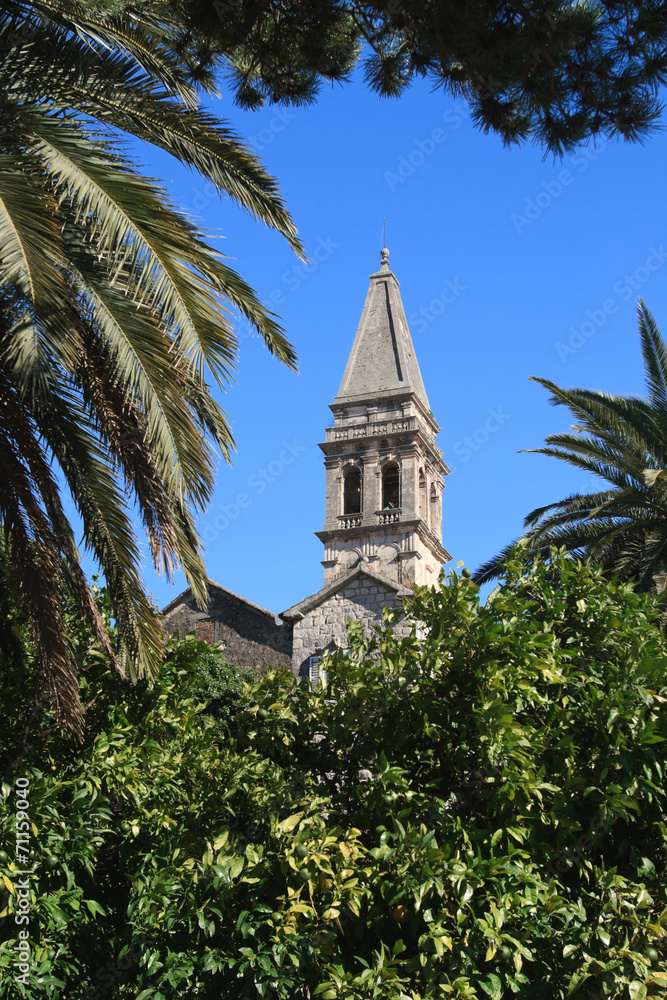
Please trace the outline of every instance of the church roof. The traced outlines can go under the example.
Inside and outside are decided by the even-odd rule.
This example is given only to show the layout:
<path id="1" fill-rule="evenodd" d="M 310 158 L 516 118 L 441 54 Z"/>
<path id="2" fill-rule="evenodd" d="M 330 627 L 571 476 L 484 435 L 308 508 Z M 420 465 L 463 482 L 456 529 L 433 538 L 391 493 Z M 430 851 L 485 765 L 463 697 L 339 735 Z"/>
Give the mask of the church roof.
<path id="1" fill-rule="evenodd" d="M 345 588 L 356 579 L 362 576 L 366 577 L 373 583 L 380 586 L 389 591 L 393 591 L 396 597 L 405 597 L 413 595 L 412 589 L 371 570 L 367 565 L 363 564 L 352 568 L 346 573 L 338 577 L 319 591 L 280 613 L 278 617 L 288 622 L 298 621 L 314 608 L 339 591 Z"/>
<path id="2" fill-rule="evenodd" d="M 346 404 L 378 397 L 389 397 L 413 392 L 428 412 L 430 408 L 414 349 L 399 291 L 399 284 L 388 263 L 389 251 L 383 248 L 380 270 L 370 276 L 370 282 L 361 318 L 339 390 L 333 404 Z"/>
<path id="3" fill-rule="evenodd" d="M 272 612 L 258 605 L 220 585 L 211 579 L 207 577 L 207 584 L 209 591 L 216 590 L 238 601 L 259 613 L 275 621 L 277 616 Z M 192 596 L 192 589 L 188 587 L 168 603 L 159 613 L 164 616 L 168 614 L 181 603 Z M 206 617 L 206 612 L 202 612 L 202 617 Z"/>

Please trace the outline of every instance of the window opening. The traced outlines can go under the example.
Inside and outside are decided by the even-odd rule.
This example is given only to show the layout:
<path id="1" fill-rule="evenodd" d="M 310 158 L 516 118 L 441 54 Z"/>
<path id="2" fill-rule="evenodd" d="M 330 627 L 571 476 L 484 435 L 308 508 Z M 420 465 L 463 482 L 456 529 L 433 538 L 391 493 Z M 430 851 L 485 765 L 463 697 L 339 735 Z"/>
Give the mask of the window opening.
<path id="1" fill-rule="evenodd" d="M 399 469 L 397 463 L 390 463 L 384 467 L 382 479 L 382 509 L 400 508 L 400 484 Z"/>
<path id="2" fill-rule="evenodd" d="M 430 497 L 431 501 L 431 508 L 430 523 L 432 528 L 437 528 L 438 524 L 439 512 L 438 500 L 439 501 L 437 489 L 435 484 L 432 484 Z"/>
<path id="3" fill-rule="evenodd" d="M 344 476 L 344 514 L 357 514 L 361 513 L 361 472 L 359 468 L 355 466 L 348 469 Z"/>
<path id="4" fill-rule="evenodd" d="M 423 472 L 420 468 L 419 475 L 419 515 L 422 520 L 427 521 L 426 487 L 425 477 Z"/>
<path id="5" fill-rule="evenodd" d="M 309 658 L 308 674 L 311 687 L 314 688 L 321 684 L 327 684 L 327 672 L 321 667 L 322 655 L 316 655 Z"/>

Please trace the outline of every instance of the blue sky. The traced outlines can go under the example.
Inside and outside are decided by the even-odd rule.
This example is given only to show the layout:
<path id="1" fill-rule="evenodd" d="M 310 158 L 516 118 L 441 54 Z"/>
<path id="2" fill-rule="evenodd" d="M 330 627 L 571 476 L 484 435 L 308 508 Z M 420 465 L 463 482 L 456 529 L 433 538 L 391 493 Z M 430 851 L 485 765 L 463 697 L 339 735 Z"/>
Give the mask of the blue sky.
<path id="1" fill-rule="evenodd" d="M 532 147 L 505 149 L 496 136 L 474 130 L 464 105 L 421 82 L 396 101 L 371 95 L 359 77 L 346 86 L 325 89 L 314 107 L 240 112 L 227 95 L 211 104 L 255 149 L 278 180 L 312 264 L 304 268 L 281 239 L 164 156 L 142 147 L 141 158 L 148 172 L 167 181 L 172 199 L 199 219 L 241 273 L 280 316 L 301 360 L 298 376 L 282 367 L 242 325 L 238 377 L 221 402 L 231 417 L 237 448 L 232 467 L 220 464 L 214 503 L 200 523 L 210 578 L 276 613 L 322 587 L 322 546 L 312 533 L 323 526 L 324 471 L 319 447 L 361 313 L 370 273 L 378 267 L 384 217 L 391 265 L 397 277 L 432 410 L 441 427 L 439 443 L 450 469 L 443 501 L 443 542 L 454 558 L 474 568 L 518 534 L 527 511 L 590 485 L 584 475 L 550 458 L 516 453 L 541 444 L 546 435 L 569 427 L 568 412 L 548 406 L 547 393 L 527 377 L 539 375 L 561 384 L 628 393 L 644 391 L 634 303 L 641 294 L 667 334 L 667 224 L 665 170 L 667 135 L 659 131 L 642 146 L 602 140 L 558 162 Z M 171 587 L 146 565 L 145 580 L 161 607 L 186 585 L 180 576 Z"/>

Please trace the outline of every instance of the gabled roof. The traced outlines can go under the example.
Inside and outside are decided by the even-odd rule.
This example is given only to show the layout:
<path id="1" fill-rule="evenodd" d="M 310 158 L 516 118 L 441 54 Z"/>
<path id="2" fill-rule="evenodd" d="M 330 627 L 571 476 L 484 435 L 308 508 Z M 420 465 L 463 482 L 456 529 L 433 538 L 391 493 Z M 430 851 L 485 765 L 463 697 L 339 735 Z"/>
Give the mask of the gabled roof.
<path id="1" fill-rule="evenodd" d="M 296 604 L 287 610 L 279 614 L 280 618 L 289 622 L 296 621 L 302 618 L 310 611 L 361 576 L 367 577 L 369 581 L 386 589 L 394 592 L 396 597 L 400 598 L 412 595 L 412 590 L 372 570 L 367 565 L 363 565 L 355 567 L 336 579 L 316 593 Z"/>
<path id="2" fill-rule="evenodd" d="M 276 617 L 274 613 L 261 607 L 220 585 L 211 579 L 207 579 L 207 584 L 210 592 L 213 589 L 220 591 L 260 613 L 269 617 L 275 621 Z M 189 587 L 174 598 L 161 610 L 160 614 L 164 615 L 168 614 L 172 609 L 193 593 Z"/>
<path id="3" fill-rule="evenodd" d="M 399 291 L 399 284 L 388 264 L 389 251 L 383 248 L 381 269 L 370 276 L 370 282 L 361 318 L 342 380 L 334 405 L 349 403 L 377 397 L 389 397 L 414 392 L 428 413 L 430 408 L 417 361 Z"/>

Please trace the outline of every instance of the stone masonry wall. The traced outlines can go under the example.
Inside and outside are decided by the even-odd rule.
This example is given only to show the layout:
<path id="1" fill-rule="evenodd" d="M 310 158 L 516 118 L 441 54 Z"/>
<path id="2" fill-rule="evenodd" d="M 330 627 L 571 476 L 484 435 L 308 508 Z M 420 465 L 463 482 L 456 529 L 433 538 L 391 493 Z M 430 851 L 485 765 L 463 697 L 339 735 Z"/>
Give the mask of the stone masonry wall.
<path id="1" fill-rule="evenodd" d="M 323 602 L 293 625 L 293 668 L 299 677 L 308 677 L 308 657 L 321 654 L 325 649 L 347 648 L 346 619 L 364 621 L 368 633 L 371 626 L 380 623 L 383 607 L 400 608 L 402 603 L 393 592 L 375 584 L 366 578 L 361 577 Z M 410 628 L 402 622 L 395 627 L 396 634 L 406 635 Z"/>
<path id="2" fill-rule="evenodd" d="M 209 605 L 205 613 L 199 610 L 192 596 L 188 591 L 176 605 L 168 607 L 163 619 L 163 629 L 167 635 L 178 631 L 182 636 L 193 630 L 197 638 L 211 643 L 223 643 L 225 658 L 234 665 L 251 667 L 259 673 L 264 673 L 267 667 L 280 665 L 291 666 L 292 641 L 291 628 L 288 624 L 276 624 L 273 615 L 248 603 L 222 588 L 211 587 Z"/>

